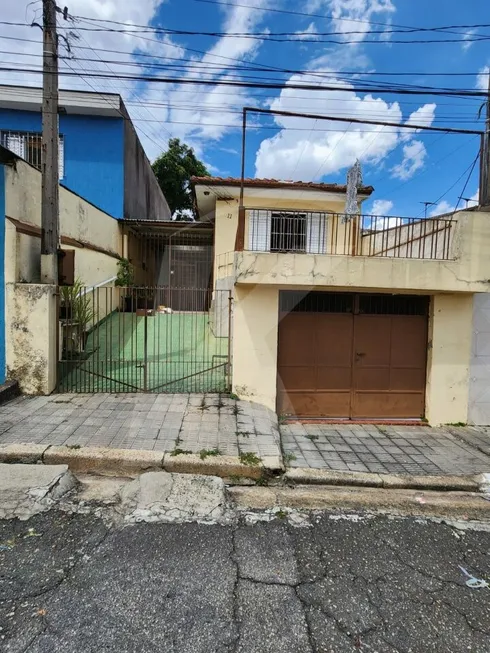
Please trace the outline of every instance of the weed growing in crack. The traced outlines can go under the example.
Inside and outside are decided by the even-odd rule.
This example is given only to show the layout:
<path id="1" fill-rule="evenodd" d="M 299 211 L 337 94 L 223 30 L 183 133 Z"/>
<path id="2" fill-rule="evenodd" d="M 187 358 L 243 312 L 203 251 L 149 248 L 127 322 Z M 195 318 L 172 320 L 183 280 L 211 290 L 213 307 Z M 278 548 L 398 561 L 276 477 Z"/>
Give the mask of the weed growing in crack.
<path id="1" fill-rule="evenodd" d="M 211 407 L 206 404 L 206 402 L 205 397 L 203 397 L 199 406 L 199 410 L 204 411 L 209 409 Z"/>
<path id="2" fill-rule="evenodd" d="M 233 406 L 232 412 L 234 416 L 237 416 L 243 413 L 242 409 L 237 405 Z"/>
<path id="3" fill-rule="evenodd" d="M 201 459 L 203 460 L 209 456 L 217 456 L 221 455 L 220 449 L 216 448 L 214 449 L 202 449 L 199 454 Z"/>
<path id="4" fill-rule="evenodd" d="M 283 457 L 285 464 L 287 464 L 295 460 L 296 460 L 296 455 L 291 452 L 285 452 L 283 456 Z"/>
<path id="5" fill-rule="evenodd" d="M 74 444 L 70 445 L 66 445 L 66 447 L 70 449 L 75 450 L 81 449 L 81 445 L 79 444 Z"/>
<path id="6" fill-rule="evenodd" d="M 242 437 L 249 438 L 251 434 L 251 432 L 245 431 L 237 431 L 236 433 L 237 437 Z"/>
<path id="7" fill-rule="evenodd" d="M 267 487 L 269 484 L 269 477 L 266 473 L 262 473 L 260 477 L 256 479 L 256 485 L 262 487 Z"/>
<path id="8" fill-rule="evenodd" d="M 312 441 L 315 441 L 319 439 L 319 436 L 317 435 L 310 434 L 306 435 L 306 438 Z"/>
<path id="9" fill-rule="evenodd" d="M 192 451 L 188 450 L 184 450 L 176 447 L 170 454 L 170 455 L 174 457 L 174 456 L 183 455 L 192 454 Z"/>
<path id="10" fill-rule="evenodd" d="M 262 459 L 252 452 L 243 452 L 239 454 L 240 461 L 241 463 L 247 465 L 251 466 L 255 466 L 262 462 Z"/>

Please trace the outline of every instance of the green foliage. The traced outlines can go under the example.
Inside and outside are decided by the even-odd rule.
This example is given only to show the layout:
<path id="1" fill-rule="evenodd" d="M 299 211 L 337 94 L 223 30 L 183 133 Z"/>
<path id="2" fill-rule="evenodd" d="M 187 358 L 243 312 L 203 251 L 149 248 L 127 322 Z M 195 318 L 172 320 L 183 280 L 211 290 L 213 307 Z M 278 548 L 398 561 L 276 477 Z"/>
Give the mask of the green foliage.
<path id="1" fill-rule="evenodd" d="M 80 278 L 77 278 L 72 286 L 64 286 L 60 287 L 60 294 L 61 300 L 67 311 L 67 318 L 72 322 L 79 324 L 81 331 L 86 331 L 91 322 L 94 320 L 95 314 L 92 307 L 93 303 L 90 295 L 84 293 L 84 285 Z"/>
<path id="2" fill-rule="evenodd" d="M 204 165 L 195 155 L 193 150 L 177 138 L 169 139 L 168 150 L 158 157 L 152 165 L 153 170 L 167 201 L 172 214 L 178 220 L 184 220 L 188 219 L 183 211 L 193 209 L 190 187 L 190 177 L 195 176 L 208 176 L 209 172 Z"/>
<path id="3" fill-rule="evenodd" d="M 295 460 L 296 460 L 296 456 L 291 452 L 285 452 L 283 456 L 283 457 L 285 464 L 287 464 Z"/>
<path id="4" fill-rule="evenodd" d="M 217 456 L 221 455 L 221 454 L 220 450 L 216 448 L 217 449 L 211 449 L 205 450 L 207 449 L 202 449 L 200 452 L 200 457 L 203 461 L 206 457 L 211 456 Z"/>
<path id="5" fill-rule="evenodd" d="M 134 281 L 134 269 L 132 265 L 127 258 L 120 258 L 117 264 L 118 270 L 115 285 L 119 287 L 128 287 L 133 285 Z"/>
<path id="6" fill-rule="evenodd" d="M 247 453 L 240 453 L 240 462 L 243 464 L 251 466 L 255 466 L 259 464 L 261 462 L 261 458 L 259 458 L 255 453 L 249 452 L 245 452 Z"/>
<path id="7" fill-rule="evenodd" d="M 173 457 L 180 455 L 185 455 L 192 454 L 192 451 L 188 450 L 184 450 L 180 448 L 177 447 L 169 454 Z"/>

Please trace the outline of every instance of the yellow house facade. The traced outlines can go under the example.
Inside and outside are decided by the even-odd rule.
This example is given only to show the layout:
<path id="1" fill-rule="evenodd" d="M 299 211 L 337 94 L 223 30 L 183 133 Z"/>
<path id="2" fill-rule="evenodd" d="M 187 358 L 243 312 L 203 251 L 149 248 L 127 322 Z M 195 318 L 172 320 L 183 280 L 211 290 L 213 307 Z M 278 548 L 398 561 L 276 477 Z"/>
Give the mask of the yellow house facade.
<path id="1" fill-rule="evenodd" d="M 433 424 L 485 421 L 486 399 L 480 401 L 478 417 L 473 420 L 472 399 L 482 394 L 478 384 L 486 385 L 486 360 L 476 352 L 475 315 L 485 313 L 490 282 L 490 225 L 488 212 L 478 208 L 426 220 L 362 216 L 362 203 L 373 192 L 371 187 L 360 188 L 361 216 L 344 217 L 345 186 L 245 179 L 243 202 L 244 211 L 240 211 L 240 179 L 194 178 L 193 185 L 200 220 L 215 222 L 214 279 L 216 289 L 233 288 L 234 298 L 232 329 L 232 390 L 241 397 L 257 401 L 280 413 L 306 419 L 321 418 L 353 420 L 376 419 L 426 420 Z"/>

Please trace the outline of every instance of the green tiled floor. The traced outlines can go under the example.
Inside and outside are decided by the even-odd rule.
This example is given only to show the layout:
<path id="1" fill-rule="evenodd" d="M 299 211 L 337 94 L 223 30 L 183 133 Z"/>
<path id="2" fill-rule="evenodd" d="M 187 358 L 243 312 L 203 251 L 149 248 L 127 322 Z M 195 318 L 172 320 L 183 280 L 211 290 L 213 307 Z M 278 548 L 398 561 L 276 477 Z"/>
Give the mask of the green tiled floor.
<path id="1" fill-rule="evenodd" d="M 209 316 L 205 313 L 187 313 L 157 314 L 151 317 L 138 316 L 134 313 L 123 313 L 115 312 L 95 328 L 89 335 L 85 349 L 86 359 L 60 362 L 59 390 L 67 392 L 133 392 L 139 390 L 153 392 L 218 392 L 227 390 L 228 338 L 215 338 L 209 327 Z"/>

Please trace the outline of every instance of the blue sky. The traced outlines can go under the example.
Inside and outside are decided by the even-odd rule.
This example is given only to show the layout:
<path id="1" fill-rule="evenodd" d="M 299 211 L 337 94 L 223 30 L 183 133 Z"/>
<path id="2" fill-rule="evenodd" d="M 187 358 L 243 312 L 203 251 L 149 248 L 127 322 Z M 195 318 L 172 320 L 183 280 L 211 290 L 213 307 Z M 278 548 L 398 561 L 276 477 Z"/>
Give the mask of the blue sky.
<path id="1" fill-rule="evenodd" d="M 64 69 L 79 71 L 81 78 L 62 78 L 62 86 L 119 92 L 123 96 L 150 159 L 164 149 L 170 137 L 175 135 L 192 145 L 216 176 L 240 175 L 241 109 L 244 105 L 340 116 L 473 129 L 482 129 L 482 118 L 476 117 L 483 99 L 354 92 L 351 83 L 405 84 L 472 89 L 484 83 L 483 74 L 490 63 L 489 42 L 471 42 L 475 35 L 490 34 L 490 28 L 454 28 L 457 34 L 425 33 L 395 34 L 389 26 L 422 27 L 471 25 L 490 22 L 484 0 L 345 0 L 310 0 L 302 4 L 288 0 L 223 0 L 224 4 L 194 0 L 140 0 L 135 4 L 122 0 L 73 0 L 68 7 L 75 19 L 71 24 L 72 59 L 63 63 Z M 247 134 L 246 175 L 345 183 L 347 168 L 359 157 L 363 165 L 364 182 L 375 187 L 373 198 L 364 208 L 382 214 L 416 216 L 423 213 L 422 201 L 437 203 L 428 212 L 443 212 L 455 206 L 480 145 L 477 136 L 428 133 L 294 118 L 254 116 Z M 215 83 L 224 79 L 259 79 L 264 82 L 342 86 L 343 90 L 241 89 L 216 85 L 138 83 L 113 79 L 102 81 L 89 77 L 92 71 L 208 79 Z M 12 49 L 12 55 L 3 55 L 18 65 L 39 65 L 39 47 L 36 43 L 2 41 L 2 49 Z M 195 35 L 99 31 L 101 27 L 123 29 L 107 20 L 199 32 Z M 40 3 L 20 3 L 3 11 L 6 20 L 32 20 L 39 17 Z M 33 39 L 40 37 L 34 27 L 0 29 L 0 34 Z M 393 39 L 458 39 L 456 43 L 396 44 Z M 3 83 L 36 83 L 34 75 L 2 74 Z M 463 196 L 474 197 L 478 187 L 478 168 L 476 164 Z M 268 35 L 281 32 L 297 33 L 293 42 L 273 42 Z M 257 33 L 258 39 L 239 38 L 234 33 Z M 338 45 L 319 42 L 320 38 L 336 38 Z M 201 32 L 220 32 L 226 36 L 202 36 Z M 308 13 L 304 17 L 273 10 Z M 441 73 L 470 73 L 466 76 L 445 76 Z M 333 37 L 317 36 L 322 32 L 335 32 Z M 61 31 L 66 34 L 66 25 L 60 22 Z M 242 70 L 249 65 L 258 70 Z"/>

